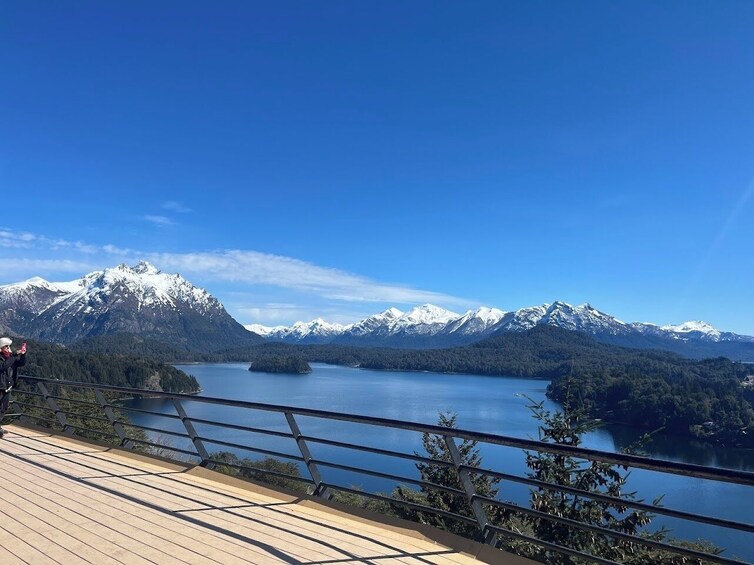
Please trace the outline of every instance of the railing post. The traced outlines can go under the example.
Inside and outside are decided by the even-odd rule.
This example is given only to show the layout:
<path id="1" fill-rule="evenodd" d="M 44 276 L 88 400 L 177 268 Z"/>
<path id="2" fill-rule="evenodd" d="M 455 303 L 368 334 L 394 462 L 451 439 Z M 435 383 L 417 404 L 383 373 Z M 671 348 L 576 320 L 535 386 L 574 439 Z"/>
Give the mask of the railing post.
<path id="1" fill-rule="evenodd" d="M 112 409 L 108 404 L 100 389 L 95 389 L 95 395 L 97 400 L 103 411 L 113 427 L 114 430 L 120 439 L 120 445 L 125 448 L 132 449 L 134 445 L 133 443 L 127 435 L 121 423 L 116 418 Z"/>
<path id="2" fill-rule="evenodd" d="M 63 433 L 70 436 L 74 435 L 75 431 L 72 427 L 68 425 L 66 417 L 64 412 L 60 410 L 54 398 L 51 397 L 49 392 L 42 382 L 38 381 L 37 386 L 45 401 L 55 414 L 56 418 L 63 429 Z"/>
<path id="3" fill-rule="evenodd" d="M 172 401 L 181 420 L 201 460 L 200 466 L 210 469 L 214 469 L 215 465 L 209 461 L 210 457 L 207 451 L 197 433 L 192 423 L 178 398 L 173 397 Z"/>
<path id="4" fill-rule="evenodd" d="M 488 529 L 488 519 L 481 503 L 475 496 L 476 494 L 468 469 L 464 468 L 461 456 L 459 451 L 452 436 L 444 434 L 443 437 L 460 480 L 462 486 L 465 492 L 474 516 L 480 528 L 484 542 L 491 545 L 495 543 L 496 538 L 495 531 Z"/>
<path id="5" fill-rule="evenodd" d="M 289 412 L 285 412 L 285 416 L 297 444 L 302 455 L 308 470 L 315 484 L 315 488 L 312 494 L 327 499 L 331 497 L 329 490 L 322 481 L 322 478 L 305 441 L 303 438 L 297 423 L 294 418 L 293 414 Z"/>

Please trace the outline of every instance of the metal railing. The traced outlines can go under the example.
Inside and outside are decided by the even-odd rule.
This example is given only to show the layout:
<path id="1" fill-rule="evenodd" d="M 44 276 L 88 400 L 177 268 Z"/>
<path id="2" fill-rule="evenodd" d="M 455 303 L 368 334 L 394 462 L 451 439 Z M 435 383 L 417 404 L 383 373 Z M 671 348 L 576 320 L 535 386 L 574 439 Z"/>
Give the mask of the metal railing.
<path id="1" fill-rule="evenodd" d="M 665 461 L 433 425 L 302 408 L 31 377 L 24 377 L 25 388 L 14 392 L 12 404 L 21 422 L 164 456 L 284 486 L 302 489 L 314 496 L 359 502 L 363 506 L 381 505 L 382 509 L 445 528 L 450 524 L 460 525 L 455 531 L 492 545 L 510 548 L 510 542 L 531 544 L 553 554 L 575 558 L 572 562 L 619 563 L 569 546 L 561 539 L 555 541 L 536 538 L 530 530 L 510 524 L 524 524 L 526 520 L 545 521 L 593 536 L 657 550 L 658 554 L 677 556 L 679 563 L 746 563 L 737 558 L 709 553 L 693 545 L 680 546 L 665 539 L 613 529 L 604 524 L 585 523 L 535 510 L 528 504 L 485 495 L 476 490 L 480 480 L 542 492 L 557 492 L 575 499 L 599 501 L 619 514 L 634 511 L 712 526 L 747 537 L 754 547 L 754 524 L 646 503 L 633 497 L 615 497 L 607 493 L 584 491 L 570 485 L 541 481 L 527 473 L 515 474 L 470 464 L 461 452 L 467 444 L 511 448 L 520 453 L 544 453 L 658 473 L 659 480 L 667 474 L 754 487 L 754 473 Z M 324 437 L 306 432 L 319 428 L 318 421 L 363 426 L 367 436 L 398 430 L 436 439 L 445 456 L 440 459 L 347 441 L 336 434 Z M 334 469 L 350 476 L 371 477 L 406 489 L 410 484 L 426 495 L 412 498 L 364 490 L 334 479 Z M 408 462 L 415 472 L 401 474 L 389 466 L 359 464 L 358 454 L 367 454 L 375 459 Z M 292 462 L 295 466 L 257 465 L 248 458 L 227 457 L 227 453 L 256 453 L 272 461 Z M 415 470 L 419 468 L 451 471 L 454 480 L 431 483 Z M 235 413 L 219 419 L 198 416 L 209 406 L 221 406 Z M 133 398 L 150 398 L 161 402 L 161 410 L 148 410 L 130 405 Z M 346 455 L 332 459 L 313 455 L 324 445 Z M 432 506 L 433 492 L 446 501 L 464 502 L 459 506 Z M 280 424 L 259 427 L 264 415 L 276 414 Z M 212 451 L 212 446 L 234 451 Z M 283 452 L 282 444 L 296 447 Z M 139 420 L 149 420 L 150 425 L 134 423 Z M 235 439 L 245 433 L 246 441 Z"/>

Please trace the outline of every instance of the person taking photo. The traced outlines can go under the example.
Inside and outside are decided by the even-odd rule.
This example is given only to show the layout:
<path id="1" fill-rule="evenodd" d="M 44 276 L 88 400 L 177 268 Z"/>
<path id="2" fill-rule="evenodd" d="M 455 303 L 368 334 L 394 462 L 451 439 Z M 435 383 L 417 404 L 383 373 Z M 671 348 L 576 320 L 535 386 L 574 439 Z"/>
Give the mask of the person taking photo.
<path id="1" fill-rule="evenodd" d="M 0 421 L 5 415 L 9 405 L 11 389 L 16 386 L 18 379 L 18 368 L 26 365 L 26 343 L 23 343 L 19 349 L 14 353 L 11 350 L 12 340 L 7 337 L 1 337 L 0 343 Z M 0 439 L 5 434 L 5 430 L 0 427 Z"/>

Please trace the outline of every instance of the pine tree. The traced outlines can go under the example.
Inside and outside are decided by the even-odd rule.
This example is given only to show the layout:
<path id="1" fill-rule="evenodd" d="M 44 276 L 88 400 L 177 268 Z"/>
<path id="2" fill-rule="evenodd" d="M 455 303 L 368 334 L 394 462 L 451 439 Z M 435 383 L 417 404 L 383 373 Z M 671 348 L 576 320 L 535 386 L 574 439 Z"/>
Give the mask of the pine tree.
<path id="1" fill-rule="evenodd" d="M 594 499 L 589 494 L 601 494 L 631 502 L 641 502 L 634 492 L 625 492 L 628 475 L 626 467 L 592 460 L 584 460 L 561 454 L 536 451 L 526 453 L 526 465 L 530 470 L 529 477 L 542 482 L 584 491 L 583 495 L 541 487 L 530 490 L 530 508 L 551 516 L 559 517 L 637 537 L 675 544 L 716 555 L 723 551 L 706 541 L 690 542 L 669 539 L 665 527 L 651 533 L 645 530 L 655 516 L 648 511 L 634 509 L 623 503 Z M 702 562 L 636 542 L 578 528 L 541 517 L 527 515 L 515 522 L 515 529 L 528 536 L 621 563 L 636 564 L 685 564 Z M 581 445 L 583 435 L 595 428 L 598 424 L 592 420 L 584 420 L 582 412 L 569 410 L 567 403 L 563 412 L 554 412 L 544 409 L 542 402 L 532 402 L 530 407 L 535 418 L 540 421 L 539 432 L 540 441 L 576 447 Z M 509 541 L 502 543 L 505 549 L 548 564 L 575 565 L 591 561 L 550 550 L 539 544 L 519 541 Z M 649 436 L 628 449 L 634 452 Z M 506 527 L 511 528 L 513 523 L 508 514 Z M 652 504 L 659 505 L 661 499 L 656 499 Z"/>
<path id="2" fill-rule="evenodd" d="M 439 485 L 463 491 L 460 479 L 454 466 L 434 463 L 416 463 L 422 481 L 430 484 L 422 487 L 418 491 L 402 486 L 395 489 L 392 495 L 394 499 L 427 506 L 473 519 L 474 515 L 466 494 L 458 494 L 435 488 L 429 485 Z M 409 508 L 397 504 L 392 506 L 394 513 L 398 516 L 472 538 L 478 538 L 481 532 L 477 525 L 425 511 Z M 452 463 L 452 458 L 443 435 L 425 433 L 422 440 L 426 456 L 434 460 Z M 472 473 L 471 481 L 477 494 L 494 499 L 498 492 L 497 485 L 501 479 Z M 482 461 L 476 441 L 465 440 L 457 447 L 463 465 L 478 468 Z M 441 414 L 438 421 L 439 427 L 456 428 L 457 414 Z M 486 508 L 487 517 L 491 520 L 503 515 L 497 508 Z"/>

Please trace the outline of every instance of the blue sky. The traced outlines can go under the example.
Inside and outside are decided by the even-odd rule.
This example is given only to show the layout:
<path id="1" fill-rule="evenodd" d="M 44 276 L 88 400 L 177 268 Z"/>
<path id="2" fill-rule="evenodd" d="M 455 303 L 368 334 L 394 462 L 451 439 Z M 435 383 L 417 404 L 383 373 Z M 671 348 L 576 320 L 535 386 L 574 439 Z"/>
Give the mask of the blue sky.
<path id="1" fill-rule="evenodd" d="M 287 324 L 320 316 L 331 322 L 352 322 L 392 306 L 405 310 L 426 301 L 459 312 L 483 305 L 508 310 L 560 300 L 575 304 L 588 303 L 625 321 L 672 323 L 700 319 L 726 330 L 754 336 L 754 2 L 421 2 L 360 1 L 260 2 L 27 2 L 4 3 L 0 11 L 0 174 L 6 212 L 0 223 L 0 285 L 39 275 L 51 281 L 72 280 L 92 270 L 149 259 L 166 272 L 178 272 L 218 297 L 240 323 Z"/>

